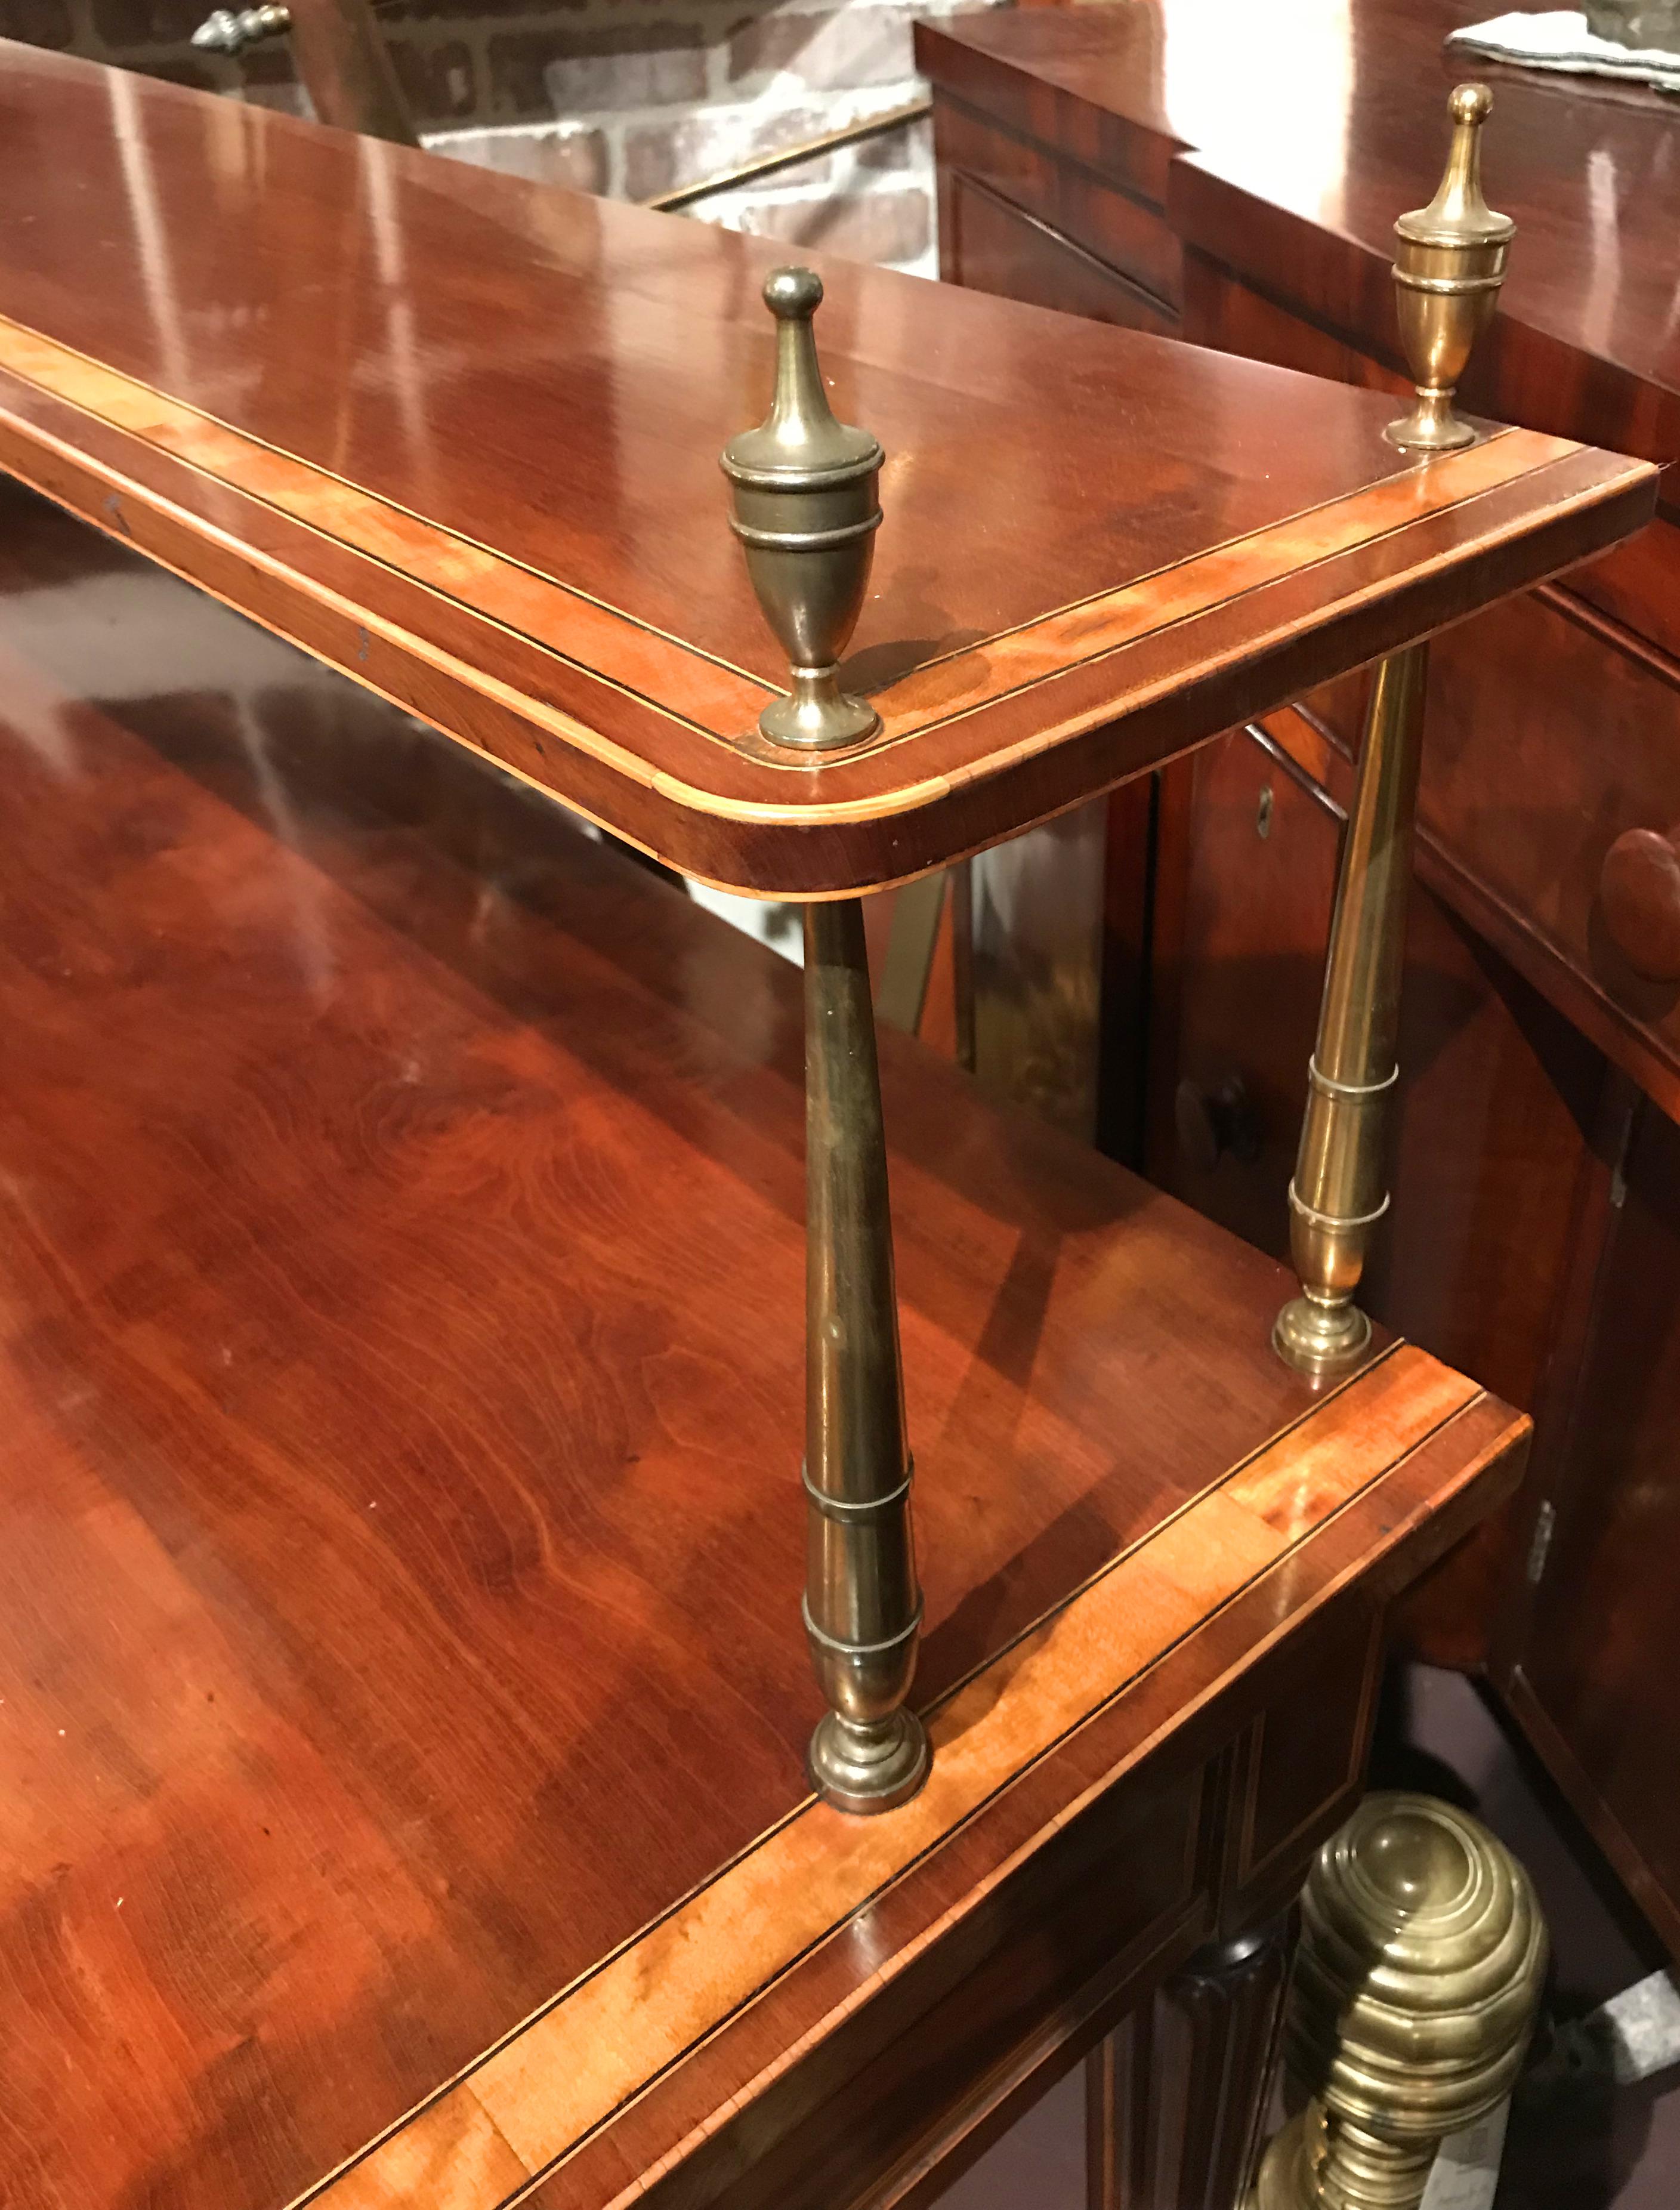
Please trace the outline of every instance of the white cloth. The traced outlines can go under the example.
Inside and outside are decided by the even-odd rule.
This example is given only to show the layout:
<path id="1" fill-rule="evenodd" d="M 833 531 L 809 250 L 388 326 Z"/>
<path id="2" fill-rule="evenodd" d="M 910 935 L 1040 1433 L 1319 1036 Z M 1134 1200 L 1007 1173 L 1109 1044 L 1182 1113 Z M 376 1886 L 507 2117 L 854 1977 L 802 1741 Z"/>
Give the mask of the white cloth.
<path id="1" fill-rule="evenodd" d="M 1447 47 L 1532 68 L 1609 76 L 1680 93 L 1680 54 L 1653 48 L 1631 49 L 1590 33 L 1584 12 L 1565 9 L 1532 14 L 1514 12 L 1449 33 Z"/>

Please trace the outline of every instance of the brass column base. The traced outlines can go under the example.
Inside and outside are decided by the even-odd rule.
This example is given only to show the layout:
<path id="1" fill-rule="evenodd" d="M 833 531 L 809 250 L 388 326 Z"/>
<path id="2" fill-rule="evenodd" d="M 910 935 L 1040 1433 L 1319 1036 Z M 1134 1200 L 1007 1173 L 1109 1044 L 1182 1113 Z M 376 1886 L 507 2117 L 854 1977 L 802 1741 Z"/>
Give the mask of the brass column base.
<path id="1" fill-rule="evenodd" d="M 1315 1379 L 1349 1368 L 1364 1356 L 1371 1341 L 1371 1323 L 1363 1310 L 1351 1301 L 1329 1302 L 1305 1292 L 1284 1306 L 1273 1326 L 1273 1350 L 1287 1365 Z"/>
<path id="2" fill-rule="evenodd" d="M 922 1786 L 930 1768 L 930 1750 L 925 1730 L 916 1714 L 902 1706 L 879 1720 L 853 1722 L 831 1709 L 818 1724 L 807 1749 L 807 1773 L 817 1793 L 837 1808 L 853 1814 L 867 1814 L 890 1810 L 909 1800 Z"/>
<path id="3" fill-rule="evenodd" d="M 840 691 L 836 665 L 819 667 L 791 667 L 791 692 L 766 706 L 759 716 L 759 729 L 766 738 L 793 749 L 825 751 L 857 744 L 876 733 L 881 726 L 879 713 L 865 702 Z"/>
<path id="4" fill-rule="evenodd" d="M 1453 388 L 1431 388 L 1421 385 L 1417 388 L 1417 404 L 1410 414 L 1386 426 L 1384 435 L 1387 441 L 1404 450 L 1429 453 L 1457 450 L 1477 442 L 1478 432 L 1455 414 Z"/>

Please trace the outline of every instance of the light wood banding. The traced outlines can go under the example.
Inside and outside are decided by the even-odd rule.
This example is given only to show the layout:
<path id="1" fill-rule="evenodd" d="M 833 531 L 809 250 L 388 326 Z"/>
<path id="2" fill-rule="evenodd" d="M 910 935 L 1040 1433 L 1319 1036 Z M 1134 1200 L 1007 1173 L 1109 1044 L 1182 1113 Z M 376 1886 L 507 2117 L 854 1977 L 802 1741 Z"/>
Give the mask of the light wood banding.
<path id="1" fill-rule="evenodd" d="M 881 740 L 818 769 L 756 737 L 758 711 L 786 677 L 729 537 L 716 452 L 765 403 L 771 329 L 756 295 L 768 251 L 727 232 L 458 170 L 441 193 L 429 158 L 252 112 L 234 121 L 172 86 L 111 82 L 89 65 L 9 46 L 0 51 L 0 195 L 21 214 L 0 255 L 0 466 L 685 872 L 764 895 L 818 896 L 903 880 L 1110 787 L 1331 676 L 1597 551 L 1638 527 L 1655 498 L 1650 469 L 1526 432 L 1419 468 L 1382 439 L 1387 401 L 1147 337 L 836 263 L 819 337 L 841 408 L 883 438 L 885 524 L 845 680 L 879 704 Z M 47 105 L 76 153 L 64 171 L 28 160 L 32 120 Z M 323 336 L 317 371 L 291 315 L 300 286 Z M 145 248 L 114 270 L 100 242 L 127 238 Z"/>

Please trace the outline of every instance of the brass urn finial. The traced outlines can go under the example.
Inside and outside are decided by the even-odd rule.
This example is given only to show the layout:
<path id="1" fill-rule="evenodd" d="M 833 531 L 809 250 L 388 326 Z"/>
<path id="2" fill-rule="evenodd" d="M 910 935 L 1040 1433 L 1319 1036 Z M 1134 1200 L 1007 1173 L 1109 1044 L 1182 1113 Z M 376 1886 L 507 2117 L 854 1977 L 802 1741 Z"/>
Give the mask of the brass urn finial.
<path id="1" fill-rule="evenodd" d="M 1319 1853 L 1302 1896 L 1302 1928 L 1283 2036 L 1289 2085 L 1305 2104 L 1268 2147 L 1253 2201 L 1254 2210 L 1417 2210 L 1441 2141 L 1494 2110 L 1515 2083 L 1534 2021 L 1548 1955 L 1547 1935 L 1526 1873 L 1486 1828 L 1453 1806 L 1421 1794 L 1373 1793 Z"/>
<path id="2" fill-rule="evenodd" d="M 748 569 L 759 603 L 791 663 L 792 692 L 772 702 L 759 716 L 760 732 L 777 745 L 821 752 L 861 741 L 880 726 L 873 708 L 839 690 L 836 667 L 861 613 L 876 528 L 882 518 L 876 493 L 883 450 L 871 433 L 839 423 L 830 408 L 815 347 L 812 318 L 823 297 L 822 281 L 808 269 L 783 268 L 771 273 L 762 295 L 778 323 L 776 384 L 771 412 L 761 425 L 731 439 L 720 457 L 734 492 L 732 526 L 746 548 Z"/>
<path id="3" fill-rule="evenodd" d="M 1515 223 L 1488 208 L 1480 182 L 1480 133 L 1492 106 L 1492 94 L 1485 85 L 1472 83 L 1457 87 L 1448 100 L 1454 131 L 1441 186 L 1428 207 L 1402 215 L 1395 225 L 1398 250 L 1393 269 L 1402 342 L 1417 384 L 1417 403 L 1410 414 L 1388 426 L 1387 435 L 1396 445 L 1429 453 L 1472 444 L 1477 433 L 1453 413 L 1453 397 L 1478 334 L 1490 318 L 1503 276 Z"/>

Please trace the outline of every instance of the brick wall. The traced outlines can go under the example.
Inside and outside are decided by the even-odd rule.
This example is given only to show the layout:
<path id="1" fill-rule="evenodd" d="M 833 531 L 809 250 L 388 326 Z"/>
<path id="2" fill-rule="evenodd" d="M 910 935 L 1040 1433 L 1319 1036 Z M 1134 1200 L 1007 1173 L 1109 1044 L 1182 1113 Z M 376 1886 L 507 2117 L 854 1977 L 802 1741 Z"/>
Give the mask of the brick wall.
<path id="1" fill-rule="evenodd" d="M 388 0 L 378 8 L 404 94 L 429 147 L 467 160 L 620 198 L 644 199 L 778 147 L 903 103 L 922 89 L 912 68 L 911 23 L 988 0 Z M 702 219 L 867 261 L 931 272 L 935 265 L 931 144 L 924 124 L 830 154 L 694 208 Z M 212 0 L 0 0 L 0 33 L 273 105 L 302 106 L 284 40 L 229 58 L 195 51 L 190 35 Z"/>

